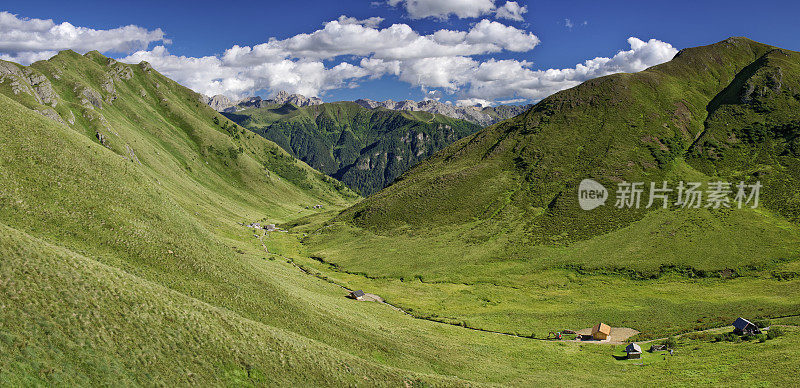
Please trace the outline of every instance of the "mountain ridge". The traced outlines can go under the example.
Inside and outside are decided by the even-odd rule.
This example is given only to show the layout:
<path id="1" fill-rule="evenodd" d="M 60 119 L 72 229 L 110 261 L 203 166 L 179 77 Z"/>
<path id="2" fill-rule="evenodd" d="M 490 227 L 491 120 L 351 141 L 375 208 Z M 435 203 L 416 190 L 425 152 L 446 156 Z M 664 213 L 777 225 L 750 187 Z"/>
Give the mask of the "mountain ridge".
<path id="1" fill-rule="evenodd" d="M 392 100 L 378 101 L 367 99 L 358 99 L 353 102 L 367 109 L 381 108 L 398 111 L 421 111 L 469 121 L 482 126 L 486 126 L 515 116 L 530 108 L 532 104 L 523 105 L 469 106 L 456 106 L 430 99 L 420 101 L 406 100 L 396 102 Z M 262 108 L 289 103 L 297 107 L 303 107 L 319 105 L 324 102 L 317 97 L 307 97 L 300 94 L 291 94 L 281 90 L 275 97 L 266 100 L 257 96 L 249 97 L 234 101 L 223 95 L 216 95 L 211 97 L 204 95 L 200 95 L 200 101 L 223 113 L 234 113 L 251 108 Z"/>
<path id="2" fill-rule="evenodd" d="M 727 46 L 746 54 L 750 48 L 751 41 L 741 38 L 730 38 L 715 45 L 685 50 L 671 62 L 655 66 L 640 73 L 611 75 L 592 80 L 544 99 L 522 115 L 484 130 L 449 147 L 433 159 L 408 172 L 408 175 L 423 169 L 429 169 L 434 162 L 440 164 L 442 160 L 451 160 L 464 151 L 466 146 L 472 146 L 478 142 L 497 141 L 486 146 L 482 158 L 496 158 L 500 152 L 510 152 L 512 137 L 545 139 L 541 128 L 553 127 L 550 123 L 557 112 L 572 110 L 624 109 L 630 98 L 647 91 L 633 88 L 631 83 L 634 78 L 646 85 L 675 75 L 659 70 L 684 71 L 686 65 L 701 60 L 721 65 L 725 55 L 713 52 L 713 48 Z M 605 166 L 591 174 L 597 176 L 619 180 L 631 177 L 622 174 L 641 174 L 646 171 L 654 171 L 672 161 L 679 154 L 670 154 L 674 149 L 685 151 L 694 139 L 702 133 L 707 105 L 712 102 L 713 96 L 704 98 L 692 107 L 690 100 L 673 95 L 666 94 L 657 98 L 674 99 L 668 102 L 660 100 L 655 104 L 670 106 L 665 110 L 668 114 L 658 113 L 651 107 L 645 107 L 654 117 L 648 118 L 642 113 L 625 110 L 625 114 L 631 117 L 611 118 L 602 113 L 579 117 L 588 123 L 595 117 L 600 119 L 598 123 L 591 123 L 591 135 L 602 128 L 608 128 L 612 119 L 616 131 L 640 133 L 630 137 L 625 141 L 640 143 L 635 145 L 594 142 L 604 151 L 592 155 L 596 157 L 607 157 L 606 149 L 613 151 L 616 147 L 625 159 L 621 166 Z M 541 166 L 546 162 L 549 169 L 566 170 L 564 160 L 573 165 L 579 162 L 578 156 L 556 153 L 568 150 L 574 137 L 553 135 L 549 138 L 559 147 L 549 151 L 560 160 L 538 160 L 541 150 L 534 151 L 524 144 L 513 148 L 522 159 L 517 161 L 528 169 L 535 164 Z M 752 43 L 755 51 L 763 54 L 752 54 L 753 58 L 750 63 L 775 47 Z M 687 93 L 700 97 L 697 93 L 713 93 L 701 85 L 695 89 L 686 88 Z M 729 70 L 731 81 L 742 68 Z M 547 204 L 554 199 L 565 201 L 552 194 L 546 200 Z M 657 127 L 645 122 L 663 120 Z M 675 139 L 672 147 L 667 146 L 663 141 Z M 572 134 L 576 136 L 580 130 L 572 128 Z M 404 181 L 409 177 L 405 176 L 399 180 Z M 732 63 L 725 67 L 737 66 Z M 585 138 L 589 134 L 579 134 Z M 536 176 L 543 171 L 535 171 Z M 628 165 L 632 157 L 633 163 Z"/>
<path id="3" fill-rule="evenodd" d="M 354 102 L 368 109 L 382 108 L 393 110 L 422 111 L 465 120 L 484 126 L 490 125 L 503 120 L 508 119 L 522 113 L 533 105 L 511 105 L 483 106 L 479 105 L 471 106 L 456 106 L 430 99 L 417 102 L 410 100 L 400 101 L 396 102 L 392 100 L 379 101 L 375 101 L 368 99 L 357 99 Z"/>
<path id="4" fill-rule="evenodd" d="M 201 94 L 199 98 L 201 102 L 210 106 L 217 111 L 227 113 L 234 113 L 240 110 L 251 108 L 259 108 L 274 105 L 282 105 L 289 103 L 295 106 L 300 107 L 312 106 L 321 104 L 324 102 L 317 97 L 309 97 L 299 94 L 290 94 L 285 91 L 280 91 L 272 98 L 265 100 L 258 96 L 248 97 L 234 101 L 223 95 L 216 95 L 211 97 Z"/>

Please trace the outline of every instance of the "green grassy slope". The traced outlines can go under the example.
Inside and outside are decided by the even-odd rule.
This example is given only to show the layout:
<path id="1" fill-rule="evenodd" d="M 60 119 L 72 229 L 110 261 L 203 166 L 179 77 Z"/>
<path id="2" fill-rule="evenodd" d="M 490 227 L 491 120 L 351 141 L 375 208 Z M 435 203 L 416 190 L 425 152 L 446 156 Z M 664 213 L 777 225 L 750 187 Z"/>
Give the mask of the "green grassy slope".
<path id="1" fill-rule="evenodd" d="M 733 81 L 737 73 L 774 48 L 743 39 L 733 39 L 715 45 L 687 50 L 672 61 L 636 74 L 618 74 L 593 80 L 545 99 L 524 115 L 497 125 L 459 142 L 419 166 L 389 189 L 355 207 L 347 213 L 357 223 L 370 227 L 378 225 L 385 229 L 405 224 L 413 226 L 441 226 L 491 219 L 518 219 L 538 242 L 550 242 L 555 239 L 579 240 L 612 230 L 644 216 L 644 212 L 616 212 L 604 209 L 590 213 L 577 211 L 577 185 L 584 177 L 593 177 L 609 187 L 622 180 L 686 177 L 702 179 L 703 174 L 689 171 L 680 158 L 703 131 L 707 115 L 707 105 Z M 410 205 L 417 211 L 403 211 Z"/>
<path id="2" fill-rule="evenodd" d="M 305 241 L 311 254 L 328 263 L 308 263 L 362 287 L 386 288 L 386 296 L 424 316 L 498 330 L 539 333 L 590 324 L 601 319 L 634 327 L 654 336 L 722 323 L 734 315 L 779 315 L 800 311 L 797 293 L 797 272 L 790 269 L 800 256 L 796 206 L 797 155 L 791 152 L 795 138 L 800 54 L 737 37 L 712 45 L 684 50 L 671 61 L 636 74 L 619 74 L 595 79 L 547 98 L 524 114 L 458 141 L 400 177 L 393 185 L 350 208 Z M 693 181 L 706 182 L 720 179 L 734 182 L 762 180 L 761 206 L 757 209 L 614 209 L 615 184 L 622 181 Z M 610 204 L 587 213 L 577 206 L 577 186 L 583 178 L 594 178 L 611 190 Z M 764 123 L 760 140 L 742 145 L 721 129 L 751 128 L 755 122 Z M 713 135 L 723 151 L 709 157 L 705 139 Z M 750 93 L 747 100 L 726 98 L 742 88 Z M 736 288 L 753 290 L 737 295 Z"/>
<path id="3" fill-rule="evenodd" d="M 691 147 L 689 162 L 699 170 L 709 175 L 729 176 L 740 179 L 755 177 L 761 180 L 769 194 L 763 197 L 765 206 L 794 222 L 800 221 L 800 193 L 797 189 L 800 178 L 800 64 L 797 53 L 775 49 L 768 52 L 741 71 L 730 85 L 709 104 L 710 114 L 702 134 Z"/>
<path id="4" fill-rule="evenodd" d="M 384 109 L 370 110 L 351 102 L 338 102 L 299 108 L 289 104 L 271 107 L 253 108 L 225 115 L 243 126 L 277 143 L 288 152 L 322 172 L 339 179 L 353 189 L 364 195 L 369 195 L 392 183 L 396 177 L 426 158 L 453 142 L 477 131 L 480 127 L 469 122 L 426 112 L 394 111 Z"/>
<path id="5" fill-rule="evenodd" d="M 371 327 L 361 328 L 335 304 L 316 309 L 315 293 L 304 291 L 301 277 L 280 266 L 264 266 L 264 252 L 237 222 L 263 218 L 279 221 L 304 211 L 303 204 L 323 203 L 336 207 L 353 200 L 348 190 L 335 188 L 328 179 L 258 137 L 236 139 L 214 124 L 215 113 L 207 108 L 192 109 L 195 100 L 189 91 L 153 73 L 130 80 L 160 83 L 159 89 L 172 87 L 174 92 L 160 95 L 163 105 L 122 101 L 131 96 L 121 92 L 111 107 L 84 108 L 81 117 L 93 113 L 116 118 L 101 128 L 111 134 L 104 147 L 91 131 L 98 127 L 68 126 L 42 116 L 3 95 L 0 99 L 0 136 L 3 146 L 0 152 L 0 218 L 4 227 L 3 293 L 8 309 L 2 333 L 19 352 L 18 359 L 3 358 L 16 378 L 40 378 L 46 381 L 91 381 L 98 378 L 130 375 L 131 382 L 182 381 L 181 374 L 212 375 L 221 382 L 235 382 L 246 368 L 260 374 L 263 382 L 316 381 L 330 385 L 363 380 L 363 376 L 350 374 L 362 367 L 336 366 L 345 356 L 330 350 L 329 346 L 344 346 L 344 351 L 361 357 L 390 352 L 400 359 L 406 354 L 370 338 Z M 66 53 L 47 63 L 37 63 L 35 67 L 61 66 L 60 80 L 67 82 L 67 72 L 91 71 L 102 58 L 90 59 Z M 165 340 L 141 351 L 141 360 L 122 360 L 131 345 L 150 342 L 151 336 Z M 308 351 L 287 351 L 286 359 L 272 358 L 279 336 Z M 296 185 L 278 174 L 279 169 L 265 170 L 261 160 L 300 176 L 310 187 Z M 236 157 L 200 151 L 235 145 L 237 139 L 245 150 Z M 367 373 L 377 381 L 402 380 L 400 372 L 379 372 L 380 366 Z M 151 114 L 161 106 L 163 115 L 136 125 L 125 125 L 131 116 Z M 225 346 L 231 323 L 256 332 L 233 335 L 229 347 Z M 136 157 L 115 151 L 113 141 L 135 148 Z M 190 356 L 195 364 L 171 366 L 172 359 Z M 176 159 L 184 156 L 194 168 L 181 169 Z M 182 328 L 191 315 L 202 328 Z M 203 310 L 221 310 L 226 324 Z M 258 350 L 253 338 L 263 335 L 266 349 Z M 138 309 L 164 299 L 149 313 Z M 292 337 L 266 325 L 300 333 Z M 205 335 L 218 336 L 204 349 Z M 64 98 L 56 105 L 77 109 Z M 60 374 L 48 375 L 50 360 Z M 288 366 L 295 357 L 304 357 L 307 361 Z M 74 89 L 54 82 L 53 89 Z M 192 345 L 203 353 L 179 348 Z M 90 335 L 91 329 L 106 331 L 101 335 Z M 78 334 L 73 346 L 65 338 Z M 329 299 L 340 299 L 328 289 Z M 272 150 L 279 158 L 269 161 Z M 60 303 L 48 310 L 49 301 Z M 116 315 L 127 307 L 126 316 Z M 283 370 L 279 376 L 266 373 Z"/>
<path id="6" fill-rule="evenodd" d="M 366 384 L 380 386 L 394 386 L 421 381 L 444 386 L 463 385 L 456 380 L 406 372 L 364 360 L 293 333 L 247 319 L 228 310 L 211 305 L 62 248 L 56 247 L 4 226 L 0 226 L 0 247 L 4 260 L 0 269 L 3 279 L 14 279 L 0 287 L 4 300 L 0 314 L 3 324 L 0 334 L 0 382 L 14 386 L 58 383 L 69 385 L 146 385 L 169 382 L 182 385 L 290 385 L 302 382 L 309 385 L 334 386 Z"/>
<path id="7" fill-rule="evenodd" d="M 0 276 L 14 281 L 1 283 L 0 290 L 5 297 L 0 314 L 4 324 L 0 332 L 0 382 L 11 385 L 63 384 L 78 385 L 148 385 L 162 383 L 185 385 L 386 386 L 478 386 L 459 379 L 399 370 L 391 367 L 384 348 L 362 359 L 287 331 L 271 327 L 197 300 L 0 225 L 0 251 L 4 255 Z M 796 359 L 789 356 L 797 344 L 797 329 L 788 329 L 790 335 L 766 343 L 714 344 L 697 340 L 682 341 L 674 359 L 664 360 L 655 355 L 646 359 L 649 368 L 633 368 L 629 361 L 617 361 L 611 356 L 620 350 L 606 346 L 551 343 L 480 333 L 416 320 L 377 305 L 351 303 L 312 279 L 275 261 L 265 261 L 272 277 L 287 279 L 305 298 L 314 298 L 313 308 L 336 305 L 376 333 L 369 339 L 385 347 L 405 343 L 400 349 L 416 361 L 406 363 L 410 368 L 449 375 L 459 375 L 486 382 L 522 386 L 550 383 L 563 386 L 609 384 L 620 381 L 645 383 L 655 375 L 672 375 L 676 383 L 746 384 L 758 380 L 784 385 L 792 379 L 784 373 L 770 373 L 777 368 L 784 370 L 796 367 Z M 583 373 L 551 373 L 554 365 L 564 372 L 579 371 Z"/>

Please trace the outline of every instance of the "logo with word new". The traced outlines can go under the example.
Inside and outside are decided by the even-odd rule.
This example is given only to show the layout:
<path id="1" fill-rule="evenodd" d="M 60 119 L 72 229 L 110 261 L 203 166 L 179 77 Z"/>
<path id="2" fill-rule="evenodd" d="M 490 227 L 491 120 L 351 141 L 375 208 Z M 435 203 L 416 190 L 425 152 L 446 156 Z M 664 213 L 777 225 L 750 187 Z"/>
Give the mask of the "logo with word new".
<path id="1" fill-rule="evenodd" d="M 586 211 L 592 210 L 600 206 L 604 205 L 608 197 L 608 191 L 603 185 L 591 179 L 585 179 L 580 182 L 578 193 L 579 204 L 581 208 Z"/>
<path id="2" fill-rule="evenodd" d="M 681 181 L 674 185 L 667 181 L 655 182 L 628 182 L 624 181 L 617 184 L 614 207 L 618 209 L 634 209 L 660 207 L 664 209 L 670 208 L 680 208 L 684 209 L 697 208 L 719 209 L 724 208 L 735 208 L 742 209 L 749 206 L 754 209 L 758 207 L 760 193 L 763 186 L 760 181 L 749 183 L 741 181 L 737 184 L 723 181 L 699 182 L 687 182 Z M 579 204 L 582 210 L 592 210 L 604 204 L 608 198 L 609 194 L 605 187 L 596 181 L 589 179 L 585 179 L 579 185 L 578 194 Z"/>

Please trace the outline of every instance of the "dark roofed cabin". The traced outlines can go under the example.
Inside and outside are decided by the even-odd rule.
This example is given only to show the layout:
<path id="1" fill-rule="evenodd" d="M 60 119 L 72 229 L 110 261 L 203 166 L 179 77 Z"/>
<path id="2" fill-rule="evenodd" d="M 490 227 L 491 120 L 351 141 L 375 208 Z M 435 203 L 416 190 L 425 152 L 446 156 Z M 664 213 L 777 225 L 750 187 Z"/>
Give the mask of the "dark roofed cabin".
<path id="1" fill-rule="evenodd" d="M 640 346 L 635 343 L 631 343 L 626 347 L 625 351 L 627 354 L 627 358 L 630 359 L 637 359 L 641 358 L 642 354 L 642 350 Z"/>
<path id="2" fill-rule="evenodd" d="M 357 291 L 352 291 L 349 296 L 351 298 L 357 300 L 361 300 L 364 298 L 365 294 L 362 290 L 355 290 Z"/>
<path id="3" fill-rule="evenodd" d="M 747 334 L 751 335 L 754 334 L 761 334 L 760 329 L 754 324 L 746 319 L 740 317 L 733 323 L 734 329 L 734 333 L 738 335 L 742 335 Z"/>

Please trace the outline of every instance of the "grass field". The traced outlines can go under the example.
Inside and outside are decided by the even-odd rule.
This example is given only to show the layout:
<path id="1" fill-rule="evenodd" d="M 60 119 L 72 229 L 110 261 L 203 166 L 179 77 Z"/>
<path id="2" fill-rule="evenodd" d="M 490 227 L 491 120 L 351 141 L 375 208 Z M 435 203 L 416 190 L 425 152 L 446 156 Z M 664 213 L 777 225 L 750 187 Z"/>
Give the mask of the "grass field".
<path id="1" fill-rule="evenodd" d="M 1 287 L 7 297 L 1 310 L 4 326 L 0 333 L 0 380 L 11 385 L 57 382 L 72 384 L 128 384 L 145 385 L 158 381 L 181 384 L 292 385 L 302 381 L 306 385 L 348 385 L 393 386 L 406 382 L 440 386 L 466 386 L 467 381 L 525 386 L 533 384 L 594 385 L 618 382 L 645 383 L 655 375 L 670 379 L 667 385 L 710 383 L 729 386 L 757 381 L 779 385 L 790 384 L 791 376 L 770 371 L 797 367 L 797 359 L 793 356 L 800 330 L 791 327 L 785 336 L 763 343 L 714 343 L 698 340 L 681 340 L 673 358 L 646 354 L 645 363 L 615 360 L 620 349 L 603 345 L 546 342 L 470 331 L 462 328 L 414 319 L 379 304 L 354 302 L 344 298 L 341 289 L 304 274 L 281 260 L 265 260 L 247 252 L 247 265 L 269 275 L 270 282 L 291 293 L 292 304 L 304 304 L 311 312 L 341 315 L 347 327 L 364 329 L 358 337 L 343 333 L 346 339 L 371 342 L 380 347 L 358 351 L 359 357 L 286 330 L 272 327 L 173 291 L 6 228 L 2 226 L 3 278 L 19 280 Z"/>

